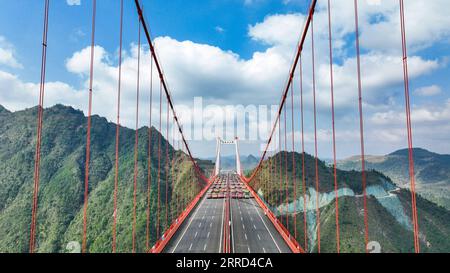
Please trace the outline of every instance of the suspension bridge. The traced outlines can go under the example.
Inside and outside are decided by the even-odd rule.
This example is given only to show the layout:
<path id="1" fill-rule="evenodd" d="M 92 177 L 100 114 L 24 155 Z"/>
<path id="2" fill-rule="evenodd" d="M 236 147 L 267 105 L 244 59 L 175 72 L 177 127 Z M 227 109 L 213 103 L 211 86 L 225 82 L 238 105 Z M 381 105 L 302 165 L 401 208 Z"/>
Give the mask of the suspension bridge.
<path id="1" fill-rule="evenodd" d="M 335 252 L 340 253 L 340 223 L 336 150 L 336 131 L 335 124 L 332 15 L 332 0 L 312 0 L 302 29 L 290 35 L 300 36 L 292 65 L 288 70 L 286 85 L 280 92 L 277 114 L 258 164 L 252 173 L 246 175 L 242 170 L 239 151 L 239 140 L 217 140 L 215 168 L 208 176 L 194 157 L 181 124 L 170 89 L 149 30 L 140 0 L 126 1 L 120 0 L 119 63 L 117 89 L 117 108 L 115 158 L 114 167 L 113 214 L 103 216 L 111 219 L 111 252 L 117 252 L 117 232 L 118 198 L 121 121 L 122 57 L 124 28 L 124 4 L 134 6 L 139 23 L 136 101 L 136 128 L 134 155 L 134 182 L 132 234 L 131 252 L 136 252 L 137 241 L 145 241 L 147 253 L 183 253 L 187 252 L 234 253 L 306 253 L 312 248 L 307 225 L 308 219 L 306 209 L 300 214 L 282 211 L 288 209 L 292 200 L 296 209 L 299 195 L 303 195 L 304 209 L 307 203 L 305 164 L 305 123 L 313 122 L 314 132 L 314 173 L 308 175 L 314 177 L 316 195 L 320 193 L 319 161 L 317 127 L 316 86 L 316 50 L 314 42 L 315 12 L 319 1 L 326 2 L 329 17 L 320 19 L 325 20 L 328 27 L 330 84 L 332 145 L 333 149 L 333 170 L 335 203 Z M 35 252 L 39 209 L 39 193 L 41 150 L 43 135 L 45 85 L 46 77 L 50 0 L 45 0 L 41 72 L 37 122 L 37 136 L 34 172 L 34 184 L 31 217 L 29 253 Z M 408 60 L 406 39 L 404 1 L 398 0 L 399 10 L 402 55 L 397 57 L 402 61 L 404 81 L 405 125 L 409 152 L 409 166 L 411 200 L 410 209 L 412 218 L 414 250 L 420 253 L 420 242 L 415 187 L 408 71 Z M 354 0 L 352 6 L 354 21 L 355 47 L 357 64 L 353 77 L 357 78 L 358 116 L 360 133 L 361 177 L 364 223 L 364 241 L 360 243 L 367 247 L 370 241 L 366 168 L 365 162 L 364 119 L 364 85 L 361 75 L 361 54 L 359 36 L 358 0 Z M 89 225 L 89 189 L 91 166 L 91 140 L 94 69 L 97 2 L 92 0 L 92 21 L 89 89 L 87 93 L 88 117 L 85 158 L 83 223 L 81 252 L 88 252 L 87 234 Z M 174 159 L 168 145 L 162 145 L 163 137 L 188 159 L 198 181 L 185 181 L 185 191 L 193 193 L 190 199 L 176 199 L 174 208 L 168 205 L 170 178 L 168 174 Z M 137 215 L 138 156 L 139 142 L 148 141 L 148 163 L 145 236 L 137 233 Z M 152 132 L 149 128 L 148 140 L 139 138 L 140 95 L 144 88 L 139 84 L 142 77 L 150 77 L 150 103 L 150 129 L 155 123 L 160 133 L 156 144 L 151 142 Z M 221 145 L 235 145 L 236 165 L 235 171 L 221 171 Z M 318 227 L 313 230 L 317 252 L 321 253 L 321 236 L 319 196 L 315 196 L 315 218 Z M 308 122 L 304 117 L 304 92 L 312 92 L 314 119 Z M 312 74 L 312 90 L 304 90 L 304 72 L 307 68 Z M 310 41 L 311 67 L 304 65 L 305 46 L 308 36 Z M 143 43 L 150 48 L 151 58 L 145 61 L 140 54 Z M 151 159 L 155 155 L 158 159 L 156 180 L 151 174 Z M 150 62 L 151 72 L 149 76 L 141 73 L 141 62 Z M 172 124 L 175 129 L 171 134 L 168 126 L 163 127 L 162 123 Z M 288 151 L 298 151 L 301 158 L 299 165 L 294 153 Z M 293 99 L 300 96 L 299 109 L 295 109 L 297 104 Z M 300 139 L 302 147 L 295 147 L 296 138 Z M 151 202 L 157 202 L 156 211 L 152 211 Z M 152 110 L 159 112 L 159 116 L 152 118 Z M 156 188 L 157 192 L 152 195 L 151 188 Z M 297 173 L 301 173 L 301 179 L 297 179 Z M 192 185 L 201 185 L 200 189 Z M 154 70 L 158 76 L 154 78 Z M 299 84 L 294 86 L 296 80 Z"/>

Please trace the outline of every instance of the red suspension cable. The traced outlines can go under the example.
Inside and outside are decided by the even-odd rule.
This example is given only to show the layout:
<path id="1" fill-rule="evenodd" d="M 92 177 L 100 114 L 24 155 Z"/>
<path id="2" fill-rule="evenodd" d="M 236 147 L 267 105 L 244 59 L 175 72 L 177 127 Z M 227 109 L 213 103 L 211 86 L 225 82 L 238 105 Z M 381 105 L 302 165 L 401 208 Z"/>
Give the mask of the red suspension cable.
<path id="1" fill-rule="evenodd" d="M 420 243 L 417 210 L 416 202 L 415 179 L 414 165 L 413 150 L 412 133 L 411 114 L 410 104 L 409 85 L 408 64 L 405 23 L 404 0 L 399 0 L 400 6 L 400 15 L 401 29 L 403 62 L 404 85 L 406 112 L 406 123 L 407 127 L 408 147 L 409 168 L 410 184 L 411 195 L 412 217 L 414 229 L 414 245 L 416 253 L 420 253 Z"/>
<path id="2" fill-rule="evenodd" d="M 288 160 L 287 141 L 287 107 L 285 103 L 284 112 L 284 140 L 285 160 L 285 181 L 284 186 L 285 184 L 285 190 L 286 214 L 285 216 L 286 220 L 286 228 L 289 229 L 289 213 L 288 204 L 289 200 L 288 185 L 288 172 L 287 168 L 288 164 Z"/>
<path id="3" fill-rule="evenodd" d="M 160 232 L 160 194 L 161 174 L 161 144 L 162 116 L 162 84 L 160 81 L 160 85 L 159 100 L 160 98 L 159 105 L 159 123 L 158 144 L 158 187 L 157 196 L 158 200 L 157 211 L 157 228 L 156 226 L 157 232 L 157 238 L 159 238 Z"/>
<path id="4" fill-rule="evenodd" d="M 93 79 L 94 70 L 95 36 L 96 10 L 96 0 L 93 0 L 92 24 L 91 39 L 90 65 L 90 72 L 88 100 L 88 110 L 87 125 L 86 148 L 85 175 L 84 196 L 83 222 L 82 252 L 82 253 L 86 253 L 87 243 L 87 215 L 88 205 L 89 183 L 89 177 L 90 157 L 91 135 L 91 127 L 92 105 Z"/>
<path id="5" fill-rule="evenodd" d="M 168 192 L 169 182 L 168 184 L 169 176 L 168 177 L 169 169 L 169 105 L 167 102 L 166 121 L 166 151 L 165 170 L 166 177 L 165 182 L 165 227 L 167 230 L 168 226 L 168 212 L 169 214 L 168 207 L 169 206 L 168 199 Z"/>
<path id="6" fill-rule="evenodd" d="M 152 153 L 152 126 L 153 92 L 153 59 L 150 55 L 150 62 L 151 60 L 150 69 L 150 85 L 149 108 L 149 118 L 148 141 L 148 162 L 147 185 L 147 208 L 146 231 L 146 250 L 148 251 L 150 248 L 150 222 L 151 194 L 152 176 L 151 172 L 152 168 L 151 169 L 152 161 L 151 157 Z"/>
<path id="7" fill-rule="evenodd" d="M 365 237 L 365 248 L 367 253 L 367 246 L 369 242 L 368 214 L 367 207 L 366 183 L 365 166 L 365 159 L 364 136 L 363 109 L 362 100 L 362 92 L 361 73 L 360 54 L 359 33 L 358 10 L 358 5 L 357 0 L 354 0 L 355 18 L 356 53 L 357 57 L 357 67 L 358 85 L 359 107 L 360 132 L 361 152 L 361 163 L 362 183 L 363 191 L 364 215 Z"/>
<path id="8" fill-rule="evenodd" d="M 294 84 L 292 84 L 291 87 L 291 117 L 292 139 L 292 173 L 294 192 L 294 237 L 297 241 L 297 221 L 296 217 L 297 201 L 297 193 L 296 176 L 296 172 L 295 151 L 295 132 L 294 111 Z"/>
<path id="9" fill-rule="evenodd" d="M 119 57 L 119 73 L 118 80 L 117 113 L 116 135 L 115 154 L 115 170 L 114 193 L 114 211 L 113 216 L 112 239 L 112 252 L 115 253 L 116 251 L 116 236 L 117 214 L 117 202 L 119 171 L 119 158 L 120 124 L 120 105 L 121 87 L 122 65 L 122 53 L 123 31 L 123 0 L 121 0 L 120 7 L 120 34 Z"/>
<path id="10" fill-rule="evenodd" d="M 307 210 L 306 191 L 306 187 L 305 164 L 305 156 L 304 133 L 304 119 L 303 96 L 303 75 L 302 58 L 300 58 L 299 61 L 300 86 L 300 98 L 301 120 L 301 131 L 302 153 L 302 177 L 303 199 L 303 211 L 304 233 L 304 247 L 305 251 L 308 251 L 308 243 L 307 216 Z"/>
<path id="11" fill-rule="evenodd" d="M 39 100 L 38 112 L 37 125 L 37 136 L 35 157 L 34 176 L 34 190 L 33 195 L 32 214 L 30 231 L 30 235 L 29 252 L 34 253 L 35 246 L 36 228 L 39 189 L 40 169 L 41 145 L 42 132 L 43 118 L 43 110 L 45 87 L 46 70 L 47 48 L 48 25 L 49 9 L 49 0 L 46 0 L 44 10 L 44 22 L 42 46 L 40 87 Z"/>
<path id="12" fill-rule="evenodd" d="M 316 97 L 316 90 L 315 67 L 315 57 L 314 34 L 314 18 L 311 21 L 311 30 L 312 52 L 312 75 L 313 83 L 312 81 L 313 91 L 314 117 L 314 127 L 315 159 L 315 171 L 316 193 L 316 213 L 317 231 L 318 253 L 322 252 L 321 251 L 321 241 L 320 226 L 320 222 L 319 193 L 319 181 L 318 158 L 318 152 L 317 129 L 317 120 Z"/>
<path id="13" fill-rule="evenodd" d="M 330 0 L 328 0 L 328 17 L 329 45 L 330 67 L 330 83 L 331 101 L 332 123 L 332 134 L 333 156 L 333 173 L 334 177 L 335 199 L 335 211 L 336 233 L 336 247 L 337 253 L 340 253 L 340 240 L 339 217 L 339 198 L 338 194 L 337 171 L 336 147 L 335 126 L 335 119 L 334 96 L 334 88 L 333 65 L 333 58 L 332 37 L 331 14 L 331 7 Z"/>
<path id="14" fill-rule="evenodd" d="M 279 148 L 278 146 L 279 168 L 279 179 L 280 187 L 278 191 L 279 193 L 278 199 L 280 203 L 279 205 L 280 207 L 280 220 L 282 223 L 282 215 L 284 210 L 283 209 L 282 204 L 283 206 L 282 195 L 283 190 L 282 177 L 283 170 L 282 167 L 282 148 L 281 125 L 281 121 L 280 123 L 281 118 L 282 117 L 279 118 L 278 127 L 279 134 L 278 136 Z"/>
<path id="15" fill-rule="evenodd" d="M 135 136 L 134 159 L 134 172 L 133 195 L 133 212 L 132 235 L 132 253 L 136 253 L 136 217 L 137 195 L 137 187 L 138 165 L 138 156 L 139 134 L 139 108 L 140 86 L 140 72 L 141 38 L 141 25 L 140 23 L 141 19 L 139 15 L 138 38 L 138 49 L 137 72 L 137 77 L 136 100 L 136 111 L 135 132 Z"/>

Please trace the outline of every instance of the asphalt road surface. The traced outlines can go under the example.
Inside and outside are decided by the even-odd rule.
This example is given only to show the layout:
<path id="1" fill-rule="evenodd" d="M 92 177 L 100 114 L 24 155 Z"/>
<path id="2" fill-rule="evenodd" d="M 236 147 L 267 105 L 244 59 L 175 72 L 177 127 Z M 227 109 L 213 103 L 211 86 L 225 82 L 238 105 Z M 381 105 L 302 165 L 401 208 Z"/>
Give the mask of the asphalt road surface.
<path id="1" fill-rule="evenodd" d="M 186 220 L 175 235 L 171 240 L 166 248 L 166 253 L 220 253 L 222 249 L 222 240 L 224 208 L 224 199 L 208 199 L 204 198 L 201 202 Z"/>
<path id="2" fill-rule="evenodd" d="M 231 199 L 230 207 L 231 225 L 231 251 L 235 253 L 290 253 L 291 251 L 281 236 L 253 198 L 251 199 Z M 204 197 L 196 208 L 191 213 L 169 243 L 164 252 L 169 253 L 222 253 L 223 226 L 225 207 L 225 199 L 208 199 Z M 222 178 L 226 179 L 227 175 Z"/>
<path id="3" fill-rule="evenodd" d="M 234 253 L 291 253 L 290 249 L 276 230 L 271 221 L 264 215 L 264 211 L 262 210 L 254 199 L 232 199 L 231 202 L 232 226 L 232 249 Z"/>

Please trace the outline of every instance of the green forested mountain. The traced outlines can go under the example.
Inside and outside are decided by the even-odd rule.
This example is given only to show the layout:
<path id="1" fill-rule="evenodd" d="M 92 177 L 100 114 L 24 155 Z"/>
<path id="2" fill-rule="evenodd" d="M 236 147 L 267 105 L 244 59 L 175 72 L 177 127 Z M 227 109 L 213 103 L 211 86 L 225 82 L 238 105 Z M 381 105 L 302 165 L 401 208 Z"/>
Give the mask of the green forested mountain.
<path id="1" fill-rule="evenodd" d="M 44 120 L 42 144 L 41 173 L 36 243 L 38 252 L 65 252 L 69 242 L 81 242 L 84 183 L 86 129 L 87 119 L 82 112 L 69 107 L 58 105 L 44 111 Z M 32 197 L 37 108 L 29 109 L 12 113 L 0 106 L 0 252 L 28 252 Z M 88 220 L 88 252 L 111 252 L 115 149 L 115 131 L 116 125 L 98 116 L 92 118 L 92 136 Z M 160 183 L 161 213 L 161 230 L 166 229 L 165 211 L 166 172 L 168 179 L 168 224 L 178 211 L 177 204 L 185 204 L 204 186 L 196 176 L 192 165 L 184 153 L 177 151 L 162 137 L 162 151 L 169 145 L 169 169 L 165 171 L 166 161 L 164 154 L 161 158 L 162 169 Z M 133 182 L 134 164 L 134 130 L 122 127 L 120 133 L 120 159 L 117 221 L 117 252 L 130 252 L 132 239 Z M 137 251 L 145 251 L 148 159 L 148 128 L 139 129 L 139 140 L 137 206 Z M 151 176 L 152 180 L 150 201 L 151 207 L 151 243 L 155 242 L 156 235 L 155 216 L 157 205 L 158 158 L 157 153 L 159 132 L 152 127 Z M 209 163 L 203 161 L 202 165 L 207 167 Z"/>
<path id="2" fill-rule="evenodd" d="M 414 252 L 413 235 L 411 220 L 411 193 L 406 189 L 400 189 L 384 174 L 373 170 L 366 172 L 367 178 L 369 240 L 379 242 L 382 252 Z M 297 191 L 294 191 L 292 160 L 293 154 L 282 152 L 266 160 L 263 165 L 261 175 L 257 176 L 252 185 L 280 217 L 285 225 L 288 225 L 291 234 L 295 234 L 294 221 L 296 215 L 298 241 L 303 245 L 304 228 L 304 206 L 302 180 L 302 160 L 301 154 L 295 153 L 295 179 Z M 362 179 L 361 172 L 337 170 L 338 181 L 339 221 L 342 252 L 365 252 L 364 237 L 364 211 L 362 191 Z M 421 247 L 421 252 L 450 252 L 450 211 L 431 202 L 418 195 L 417 200 Z M 336 252 L 335 198 L 333 169 L 319 160 L 319 198 L 321 237 L 321 252 Z M 305 153 L 306 210 L 307 220 L 308 251 L 317 252 L 317 239 L 315 174 L 315 158 Z M 287 191 L 285 182 L 286 174 L 286 155 L 287 157 Z M 280 161 L 282 171 L 280 184 Z M 286 217 L 290 223 L 286 224 Z M 294 200 L 294 192 L 297 198 Z"/>
<path id="3" fill-rule="evenodd" d="M 426 198 L 450 210 L 450 155 L 443 155 L 431 152 L 424 149 L 416 148 L 413 151 L 414 158 L 416 187 L 418 192 Z M 404 149 L 384 156 L 368 156 L 366 159 L 367 168 L 379 171 L 388 176 L 399 186 L 405 188 L 409 188 L 409 171 L 408 150 Z M 338 162 L 339 168 L 347 170 L 361 170 L 361 160 L 359 156 L 355 156 Z"/>

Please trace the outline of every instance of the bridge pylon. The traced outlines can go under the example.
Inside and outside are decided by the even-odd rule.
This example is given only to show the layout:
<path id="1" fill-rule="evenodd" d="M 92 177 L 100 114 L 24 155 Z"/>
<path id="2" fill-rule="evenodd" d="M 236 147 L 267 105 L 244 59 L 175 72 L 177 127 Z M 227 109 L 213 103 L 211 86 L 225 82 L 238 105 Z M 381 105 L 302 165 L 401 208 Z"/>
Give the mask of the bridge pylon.
<path id="1" fill-rule="evenodd" d="M 234 145 L 235 147 L 236 161 L 236 172 L 240 177 L 242 174 L 242 169 L 240 159 L 239 146 L 238 137 L 235 137 L 234 140 L 229 141 L 221 139 L 220 137 L 217 138 L 216 147 L 216 155 L 215 168 L 214 175 L 218 175 L 220 172 L 220 166 L 221 150 L 221 146 L 224 145 Z"/>

